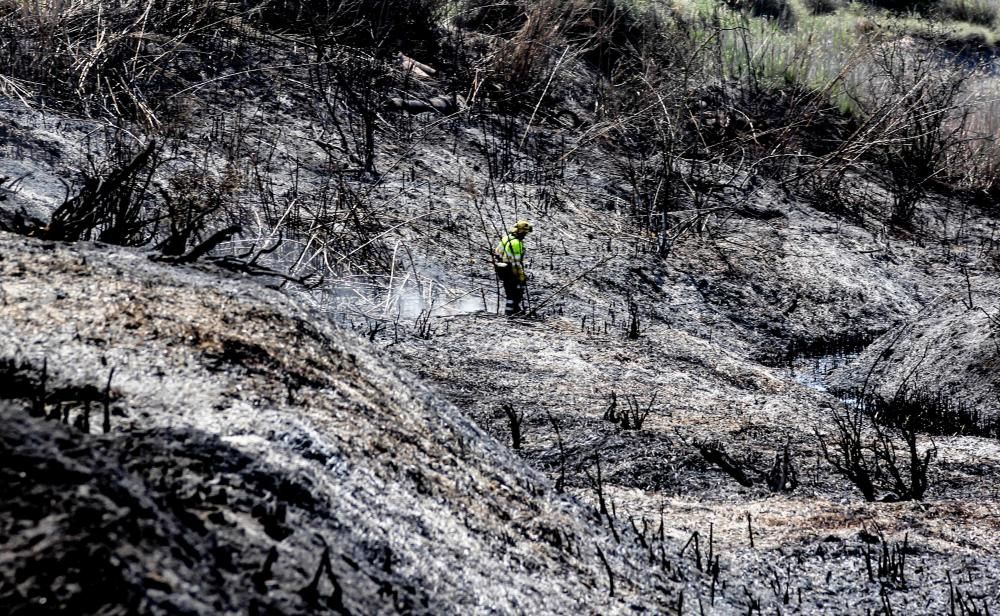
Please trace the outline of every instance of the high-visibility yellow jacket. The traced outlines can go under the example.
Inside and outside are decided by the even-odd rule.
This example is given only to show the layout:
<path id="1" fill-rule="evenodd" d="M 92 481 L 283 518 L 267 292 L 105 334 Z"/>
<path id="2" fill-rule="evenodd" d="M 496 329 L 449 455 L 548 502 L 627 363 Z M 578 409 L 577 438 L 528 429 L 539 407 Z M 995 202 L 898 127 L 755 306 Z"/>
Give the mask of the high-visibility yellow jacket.
<path id="1" fill-rule="evenodd" d="M 498 263 L 507 264 L 519 281 L 524 282 L 526 278 L 524 270 L 524 245 L 522 240 L 509 234 L 501 239 L 494 252 Z"/>

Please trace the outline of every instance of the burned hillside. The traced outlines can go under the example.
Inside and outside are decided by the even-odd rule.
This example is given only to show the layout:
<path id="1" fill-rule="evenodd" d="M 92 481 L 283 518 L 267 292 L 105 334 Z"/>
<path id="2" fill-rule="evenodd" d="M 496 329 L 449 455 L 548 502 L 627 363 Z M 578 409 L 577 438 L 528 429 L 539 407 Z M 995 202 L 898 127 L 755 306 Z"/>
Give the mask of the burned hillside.
<path id="1" fill-rule="evenodd" d="M 0 605 L 12 613 L 749 613 L 981 614 L 997 605 L 996 477 L 1000 456 L 995 369 L 999 356 L 995 71 L 989 50 L 962 48 L 955 32 L 930 31 L 961 12 L 944 2 L 906 17 L 878 7 L 554 0 L 504 3 L 393 0 L 384 2 L 80 3 L 55 8 L 0 1 L 0 191 L 0 456 L 13 494 L 0 515 Z M 508 318 L 494 264 L 496 243 L 520 220 L 527 220 L 524 312 Z"/>

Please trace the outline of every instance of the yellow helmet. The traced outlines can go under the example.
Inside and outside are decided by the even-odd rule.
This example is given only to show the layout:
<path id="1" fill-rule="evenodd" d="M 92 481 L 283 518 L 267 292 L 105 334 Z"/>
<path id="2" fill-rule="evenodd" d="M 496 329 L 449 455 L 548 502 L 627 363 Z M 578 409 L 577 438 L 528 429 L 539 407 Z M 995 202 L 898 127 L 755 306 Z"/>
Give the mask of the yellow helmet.
<path id="1" fill-rule="evenodd" d="M 520 220 L 510 229 L 510 233 L 515 234 L 521 233 L 526 234 L 534 230 L 530 223 L 526 220 Z"/>

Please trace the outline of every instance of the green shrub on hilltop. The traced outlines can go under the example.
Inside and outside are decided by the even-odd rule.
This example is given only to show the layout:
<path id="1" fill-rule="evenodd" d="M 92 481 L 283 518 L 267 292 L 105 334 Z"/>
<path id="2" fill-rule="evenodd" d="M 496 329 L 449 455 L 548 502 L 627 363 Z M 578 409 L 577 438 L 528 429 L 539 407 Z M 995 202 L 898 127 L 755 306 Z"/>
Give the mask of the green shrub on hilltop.
<path id="1" fill-rule="evenodd" d="M 995 0 L 939 0 L 936 6 L 936 14 L 945 19 L 967 22 L 991 28 L 995 26 L 1000 8 Z"/>

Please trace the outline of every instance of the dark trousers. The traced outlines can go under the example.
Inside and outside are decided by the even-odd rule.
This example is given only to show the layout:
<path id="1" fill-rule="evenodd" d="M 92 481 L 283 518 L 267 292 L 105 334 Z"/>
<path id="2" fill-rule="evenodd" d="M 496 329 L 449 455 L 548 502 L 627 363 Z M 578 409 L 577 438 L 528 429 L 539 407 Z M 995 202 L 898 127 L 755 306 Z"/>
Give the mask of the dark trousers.
<path id="1" fill-rule="evenodd" d="M 524 295 L 525 285 L 518 280 L 511 267 L 498 267 L 497 270 L 498 275 L 503 285 L 506 298 L 505 311 L 505 315 L 514 315 L 522 312 L 522 302 Z"/>

